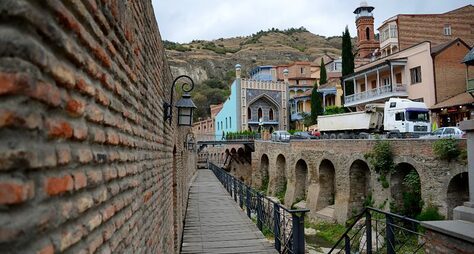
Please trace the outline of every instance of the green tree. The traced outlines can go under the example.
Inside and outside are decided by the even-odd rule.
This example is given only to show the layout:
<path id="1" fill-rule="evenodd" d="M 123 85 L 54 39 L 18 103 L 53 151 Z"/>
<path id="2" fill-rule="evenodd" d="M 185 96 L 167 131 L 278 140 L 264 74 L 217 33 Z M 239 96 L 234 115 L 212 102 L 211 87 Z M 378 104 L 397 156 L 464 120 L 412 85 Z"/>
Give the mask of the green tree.
<path id="1" fill-rule="evenodd" d="M 320 71 L 320 84 L 322 85 L 327 83 L 327 74 L 325 65 L 324 61 L 324 57 L 321 58 Z"/>
<path id="2" fill-rule="evenodd" d="M 351 37 L 347 26 L 346 26 L 342 36 L 342 76 L 348 75 L 353 73 L 354 71 L 354 57 L 351 39 Z M 346 82 L 343 87 L 346 92 L 346 94 L 353 94 L 354 92 L 353 86 L 352 82 Z"/>
<path id="3" fill-rule="evenodd" d="M 321 94 L 317 91 L 318 86 L 317 82 L 315 82 L 311 95 L 311 120 L 312 124 L 318 123 L 317 122 L 317 116 L 323 114 L 322 102 L 322 98 Z"/>

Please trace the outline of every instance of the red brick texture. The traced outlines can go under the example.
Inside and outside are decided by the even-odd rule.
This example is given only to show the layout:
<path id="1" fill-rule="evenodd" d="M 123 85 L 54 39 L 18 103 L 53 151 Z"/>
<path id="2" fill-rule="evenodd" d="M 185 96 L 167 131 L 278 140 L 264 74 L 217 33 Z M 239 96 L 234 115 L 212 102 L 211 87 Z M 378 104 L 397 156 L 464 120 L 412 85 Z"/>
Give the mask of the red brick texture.
<path id="1" fill-rule="evenodd" d="M 163 101 L 169 101 L 172 78 L 155 19 L 151 1 L 65 0 L 30 1 L 26 0 L 5 0 L 0 3 L 0 121 L 0 253 L 55 253 L 59 252 L 80 253 L 171 253 L 179 250 L 189 183 L 195 172 L 195 155 L 183 149 L 183 140 L 190 127 L 177 127 L 176 118 L 171 125 L 163 120 Z"/>

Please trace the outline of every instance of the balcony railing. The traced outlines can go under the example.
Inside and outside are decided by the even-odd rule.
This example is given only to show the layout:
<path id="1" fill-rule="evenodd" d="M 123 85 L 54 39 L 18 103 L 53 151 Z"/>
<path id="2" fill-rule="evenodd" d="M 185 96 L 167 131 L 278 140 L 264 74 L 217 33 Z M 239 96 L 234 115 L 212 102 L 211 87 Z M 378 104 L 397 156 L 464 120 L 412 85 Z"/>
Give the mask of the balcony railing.
<path id="1" fill-rule="evenodd" d="M 368 90 L 363 92 L 345 96 L 345 104 L 350 104 L 355 103 L 361 101 L 373 99 L 377 99 L 380 97 L 385 97 L 385 96 L 393 94 L 407 91 L 406 86 L 406 85 L 401 84 L 397 84 L 393 90 L 392 87 L 393 86 L 389 85 L 382 86 L 378 88 Z"/>
<path id="2" fill-rule="evenodd" d="M 472 79 L 467 80 L 467 92 L 471 92 L 470 93 L 474 92 L 474 78 Z"/>

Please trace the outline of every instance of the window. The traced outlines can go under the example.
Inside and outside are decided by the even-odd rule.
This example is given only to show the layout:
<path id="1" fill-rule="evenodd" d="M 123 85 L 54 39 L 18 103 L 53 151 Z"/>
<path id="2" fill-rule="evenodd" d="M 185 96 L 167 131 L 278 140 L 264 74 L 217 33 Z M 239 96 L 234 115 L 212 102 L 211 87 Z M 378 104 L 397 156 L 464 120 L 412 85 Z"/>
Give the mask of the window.
<path id="1" fill-rule="evenodd" d="M 455 133 L 455 129 L 451 128 L 446 128 L 444 132 L 444 134 L 450 135 L 454 135 Z"/>
<path id="2" fill-rule="evenodd" d="M 404 113 L 405 112 L 399 112 L 395 114 L 395 121 L 403 121 L 405 120 Z"/>
<path id="3" fill-rule="evenodd" d="M 250 120 L 252 116 L 251 115 L 251 111 L 250 106 L 247 110 L 247 118 Z"/>
<path id="4" fill-rule="evenodd" d="M 274 109 L 270 108 L 269 113 L 269 120 L 273 120 L 273 110 Z"/>
<path id="5" fill-rule="evenodd" d="M 422 81 L 421 72 L 421 66 L 420 66 L 410 69 L 411 81 L 412 84 L 420 83 Z"/>
<path id="6" fill-rule="evenodd" d="M 366 40 L 369 41 L 370 39 L 370 30 L 367 26 L 366 31 Z"/>
<path id="7" fill-rule="evenodd" d="M 261 108 L 259 108 L 258 111 L 258 120 L 261 121 L 259 120 L 263 117 L 263 113 Z"/>
<path id="8" fill-rule="evenodd" d="M 447 36 L 451 36 L 451 31 L 452 33 L 451 29 L 451 26 L 449 25 L 445 25 L 444 28 L 444 35 Z"/>

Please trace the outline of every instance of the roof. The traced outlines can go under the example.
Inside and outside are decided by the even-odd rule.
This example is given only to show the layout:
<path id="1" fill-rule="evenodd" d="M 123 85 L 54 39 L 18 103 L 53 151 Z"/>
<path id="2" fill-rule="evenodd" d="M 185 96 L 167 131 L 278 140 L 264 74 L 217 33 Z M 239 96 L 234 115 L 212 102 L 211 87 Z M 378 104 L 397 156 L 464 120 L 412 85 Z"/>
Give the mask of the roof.
<path id="1" fill-rule="evenodd" d="M 463 59 L 463 61 L 462 62 L 469 65 L 474 65 L 474 46 Z"/>
<path id="2" fill-rule="evenodd" d="M 443 108 L 456 106 L 474 103 L 474 99 L 469 93 L 465 92 L 462 93 L 457 95 L 456 95 L 450 98 L 432 106 L 430 109 L 438 109 Z"/>
<path id="3" fill-rule="evenodd" d="M 454 44 L 458 42 L 464 44 L 466 48 L 470 49 L 470 46 L 465 43 L 462 39 L 458 38 L 454 39 L 454 40 L 444 43 L 431 47 L 431 55 L 434 56 L 440 53 Z"/>

